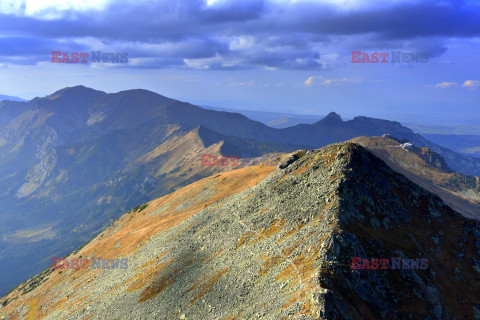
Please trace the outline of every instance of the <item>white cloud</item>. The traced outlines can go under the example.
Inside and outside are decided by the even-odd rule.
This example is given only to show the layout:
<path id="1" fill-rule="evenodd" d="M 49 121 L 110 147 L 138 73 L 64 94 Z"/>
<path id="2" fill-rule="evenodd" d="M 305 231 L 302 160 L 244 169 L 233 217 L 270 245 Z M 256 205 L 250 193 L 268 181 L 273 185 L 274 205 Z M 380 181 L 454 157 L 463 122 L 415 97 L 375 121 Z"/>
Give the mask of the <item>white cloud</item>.
<path id="1" fill-rule="evenodd" d="M 480 86 L 480 81 L 476 80 L 466 80 L 463 84 L 462 86 L 465 87 L 472 89 L 475 89 Z"/>
<path id="2" fill-rule="evenodd" d="M 357 78 L 342 78 L 340 79 L 328 79 L 323 82 L 324 85 L 328 85 L 339 84 L 347 82 L 358 82 L 361 80 Z"/>
<path id="3" fill-rule="evenodd" d="M 326 54 L 319 54 L 317 59 L 316 57 L 316 60 L 322 65 L 322 69 L 328 69 L 335 66 L 339 63 L 339 54 L 335 53 L 328 53 Z"/>
<path id="4" fill-rule="evenodd" d="M 111 0 L 84 0 L 80 1 L 72 0 L 0 0 L 0 13 L 9 14 L 33 16 L 46 19 L 54 19 L 62 17 L 62 11 L 70 10 L 75 11 L 98 10 L 104 9 Z"/>
<path id="5" fill-rule="evenodd" d="M 451 82 L 441 82 L 443 83 L 439 83 L 434 86 L 437 88 L 446 88 L 450 87 L 457 86 L 457 83 Z"/>
<path id="6" fill-rule="evenodd" d="M 245 86 L 250 87 L 254 85 L 255 84 L 255 80 L 248 80 L 250 81 L 239 82 L 229 83 L 228 86 L 238 86 L 242 87 Z"/>
<path id="7" fill-rule="evenodd" d="M 264 68 L 269 71 L 275 71 L 279 69 L 275 67 L 274 67 L 265 66 Z"/>
<path id="8" fill-rule="evenodd" d="M 9 14 L 18 14 L 22 12 L 22 7 L 24 3 L 23 1 L 9 0 L 4 0 L 0 1 L 0 13 Z"/>
<path id="9" fill-rule="evenodd" d="M 313 81 L 314 77 L 310 76 L 304 83 L 304 85 L 308 87 L 312 85 L 313 83 Z"/>
<path id="10" fill-rule="evenodd" d="M 233 87 L 262 87 L 266 88 L 271 86 L 271 83 L 267 82 L 263 83 L 256 82 L 255 80 L 247 80 L 249 81 L 239 82 L 232 82 L 228 84 L 228 86 Z"/>
<path id="11" fill-rule="evenodd" d="M 212 6 L 221 4 L 227 2 L 227 0 L 206 0 L 205 3 L 208 6 Z"/>
<path id="12" fill-rule="evenodd" d="M 309 87 L 313 84 L 315 79 L 320 79 L 323 77 L 319 76 L 311 76 L 306 80 L 305 80 L 303 84 L 308 87 Z"/>
<path id="13" fill-rule="evenodd" d="M 236 50 L 243 50 L 248 49 L 254 46 L 255 44 L 255 40 L 253 37 L 249 37 L 241 36 L 231 41 L 229 45 L 229 49 L 233 51 Z"/>

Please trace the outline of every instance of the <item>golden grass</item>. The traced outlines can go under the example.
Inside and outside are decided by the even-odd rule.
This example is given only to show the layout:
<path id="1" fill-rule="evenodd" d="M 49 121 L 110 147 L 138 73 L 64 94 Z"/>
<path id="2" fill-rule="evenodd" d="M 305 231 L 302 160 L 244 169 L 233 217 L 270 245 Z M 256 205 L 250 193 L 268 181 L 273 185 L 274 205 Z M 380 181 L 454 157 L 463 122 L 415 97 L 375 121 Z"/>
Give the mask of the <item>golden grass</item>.
<path id="1" fill-rule="evenodd" d="M 150 202 L 142 212 L 132 212 L 124 215 L 111 226 L 79 251 L 75 256 L 90 257 L 101 257 L 105 259 L 116 259 L 125 257 L 133 253 L 142 247 L 144 243 L 154 236 L 176 226 L 199 211 L 213 205 L 218 201 L 232 194 L 240 192 L 258 183 L 257 176 L 247 168 L 240 168 L 203 179 L 156 200 Z M 46 281 L 31 292 L 23 295 L 17 290 L 9 294 L 8 298 L 18 297 L 1 310 L 13 315 L 17 307 L 26 306 L 30 309 L 28 314 L 35 318 L 41 317 L 38 306 L 42 306 L 41 313 L 46 315 L 55 310 L 74 312 L 92 302 L 87 295 L 79 298 L 84 287 L 94 285 L 95 276 L 100 270 L 82 269 L 72 272 L 65 270 L 60 275 L 58 270 L 51 273 Z M 141 294 L 139 302 L 145 301 L 154 297 L 171 285 L 180 270 L 175 270 L 168 275 L 161 275 L 162 271 L 175 261 L 155 264 L 155 259 L 141 266 L 137 276 L 123 283 L 119 283 L 115 287 L 93 301 L 97 300 L 122 286 L 128 291 L 140 290 L 148 285 Z M 215 193 L 206 200 L 200 200 L 183 210 L 176 210 L 177 206 L 201 193 L 206 189 L 211 189 Z M 276 168 L 269 166 L 252 167 L 261 181 Z M 69 297 L 64 296 L 63 289 L 71 286 L 73 281 L 76 291 Z M 209 280 L 209 284 L 202 291 L 199 295 L 203 296 L 222 274 Z M 160 214 L 154 215 L 149 214 L 166 205 L 167 209 Z M 160 277 L 155 281 L 151 282 L 156 276 Z M 211 259 L 221 253 L 217 252 Z M 268 232 L 274 232 L 274 227 Z"/>
<path id="2" fill-rule="evenodd" d="M 190 305 L 194 304 L 196 301 L 202 297 L 211 290 L 212 286 L 218 281 L 220 277 L 226 273 L 229 268 L 230 267 L 227 267 L 223 270 L 218 272 L 213 276 L 209 279 L 204 287 L 196 297 L 190 301 Z"/>

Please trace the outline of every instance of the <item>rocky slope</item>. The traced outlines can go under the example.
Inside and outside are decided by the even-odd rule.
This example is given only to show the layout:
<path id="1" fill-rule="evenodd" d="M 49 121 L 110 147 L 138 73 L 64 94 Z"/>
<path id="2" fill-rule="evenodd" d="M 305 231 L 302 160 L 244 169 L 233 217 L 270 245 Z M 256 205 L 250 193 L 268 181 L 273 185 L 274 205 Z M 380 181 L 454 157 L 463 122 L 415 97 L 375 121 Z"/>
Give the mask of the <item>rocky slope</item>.
<path id="1" fill-rule="evenodd" d="M 2 214 L 0 225 L 0 251 L 4 252 L 1 258 L 0 271 L 5 277 L 0 278 L 0 293 L 4 293 L 17 284 L 43 269 L 52 255 L 64 255 L 99 233 L 107 225 L 127 210 L 217 172 L 221 172 L 244 166 L 266 153 L 292 150 L 292 147 L 260 142 L 249 139 L 223 136 L 201 126 L 187 132 L 176 125 L 156 126 L 152 129 L 138 128 L 134 131 L 118 130 L 94 140 L 83 143 L 55 147 L 31 169 L 0 179 L 0 206 Z M 207 154 L 213 157 L 236 156 L 240 158 L 236 164 L 207 166 L 202 165 L 202 154 Z"/>
<path id="2" fill-rule="evenodd" d="M 360 144 L 369 150 L 375 155 L 384 161 L 394 170 L 404 175 L 415 183 L 440 196 L 445 203 L 464 216 L 480 220 L 480 177 L 466 175 L 452 171 L 441 156 L 425 147 L 420 148 L 413 145 L 407 149 L 404 145 L 407 141 L 390 137 L 358 137 L 350 141 Z"/>
<path id="3" fill-rule="evenodd" d="M 254 166 L 218 174 L 194 183 L 126 214 L 92 241 L 66 258 L 129 259 L 127 268 L 97 268 L 48 270 L 23 284 L 1 300 L 0 319 L 107 319 L 368 319 L 480 319 L 480 223 L 463 217 L 444 204 L 441 199 L 400 175 L 358 144 L 342 143 L 311 151 L 302 150 L 284 157 L 278 166 Z M 374 259 L 389 259 L 386 270 L 373 263 Z M 364 269 L 352 268 L 352 262 L 359 258 Z M 395 267 L 397 259 L 401 260 L 400 269 Z M 423 259 L 422 268 L 414 259 Z"/>

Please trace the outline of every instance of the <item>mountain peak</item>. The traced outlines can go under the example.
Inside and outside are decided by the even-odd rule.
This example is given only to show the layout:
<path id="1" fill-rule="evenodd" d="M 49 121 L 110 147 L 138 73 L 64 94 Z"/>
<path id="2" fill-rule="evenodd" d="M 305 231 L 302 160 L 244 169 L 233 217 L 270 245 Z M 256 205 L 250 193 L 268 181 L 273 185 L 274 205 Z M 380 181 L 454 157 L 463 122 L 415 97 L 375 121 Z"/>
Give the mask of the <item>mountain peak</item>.
<path id="1" fill-rule="evenodd" d="M 165 99 L 171 99 L 155 92 L 150 90 L 137 88 L 139 89 L 131 89 L 120 91 L 115 94 L 120 95 L 135 95 L 147 97 L 153 97 Z"/>
<path id="2" fill-rule="evenodd" d="M 326 120 L 331 121 L 339 121 L 339 122 L 343 121 L 340 115 L 339 115 L 335 112 L 330 112 L 328 115 L 321 120 L 322 121 Z"/>
<path id="3" fill-rule="evenodd" d="M 68 98 L 75 98 L 77 97 L 82 98 L 87 95 L 103 95 L 107 94 L 105 92 L 86 87 L 82 85 L 79 85 L 71 87 L 66 87 L 57 91 L 52 94 L 46 96 L 45 98 L 51 100 L 55 100 L 61 97 L 63 98 L 67 97 Z"/>

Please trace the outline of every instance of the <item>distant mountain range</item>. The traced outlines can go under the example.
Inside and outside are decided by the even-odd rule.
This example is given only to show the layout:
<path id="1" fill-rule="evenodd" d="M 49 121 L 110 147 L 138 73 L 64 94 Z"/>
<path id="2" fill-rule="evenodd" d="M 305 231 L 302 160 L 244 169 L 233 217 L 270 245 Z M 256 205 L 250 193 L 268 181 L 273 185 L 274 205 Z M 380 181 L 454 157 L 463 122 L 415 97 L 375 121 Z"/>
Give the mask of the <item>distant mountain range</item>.
<path id="1" fill-rule="evenodd" d="M 239 156 L 241 166 L 258 163 L 263 155 L 291 152 L 298 149 L 312 149 L 362 136 L 378 136 L 388 133 L 400 139 L 407 139 L 419 147 L 427 147 L 444 157 L 449 168 L 464 174 L 480 175 L 480 160 L 456 153 L 433 143 L 396 122 L 365 117 L 358 117 L 345 122 L 334 112 L 312 124 L 301 124 L 281 129 L 273 128 L 238 113 L 209 110 L 187 103 L 168 98 L 147 90 L 135 89 L 110 94 L 82 86 L 61 89 L 50 95 L 25 102 L 0 101 L 0 235 L 0 272 L 5 276 L 0 279 L 0 294 L 26 278 L 35 274 L 47 265 L 51 256 L 63 256 L 102 231 L 124 212 L 145 202 L 167 194 L 202 178 L 232 169 L 231 167 L 202 165 L 202 154 L 209 154 L 216 157 Z"/>
<path id="2" fill-rule="evenodd" d="M 256 111 L 250 110 L 230 109 L 215 107 L 205 106 L 201 106 L 205 108 L 218 111 L 233 112 L 241 114 L 253 120 L 261 122 L 272 128 L 285 128 L 299 124 L 312 124 L 320 120 L 326 116 L 322 115 L 307 115 L 284 113 L 278 112 Z"/>
<path id="3" fill-rule="evenodd" d="M 441 199 L 393 170 L 377 157 L 358 144 L 347 142 L 327 146 L 318 150 L 302 150 L 283 156 L 278 166 L 254 166 L 213 175 L 128 212 L 89 243 L 68 255 L 56 265 L 57 269 L 48 269 L 20 285 L 0 301 L 0 317 L 27 319 L 321 319 L 338 320 L 381 319 L 477 319 L 479 314 L 480 276 L 480 222 L 464 217 L 444 204 Z M 403 149 L 395 139 L 361 138 L 379 153 L 382 145 L 396 151 L 388 154 L 397 157 L 390 162 L 399 164 L 402 156 L 409 158 L 404 167 L 421 159 L 428 170 L 449 171 L 439 156 L 425 149 Z"/>
<path id="4" fill-rule="evenodd" d="M 0 93 L 0 101 L 7 100 L 14 101 L 18 101 L 22 102 L 23 101 L 28 101 L 26 100 L 15 96 L 1 95 Z"/>
<path id="5" fill-rule="evenodd" d="M 464 124 L 446 126 L 444 125 L 427 125 L 416 122 L 409 122 L 403 125 L 417 132 L 432 142 L 438 145 L 468 156 L 480 157 L 480 131 L 479 127 L 472 126 L 468 127 Z M 218 111 L 233 112 L 241 114 L 253 120 L 258 121 L 272 128 L 285 128 L 301 124 L 312 124 L 324 118 L 326 116 L 312 115 L 305 115 L 274 112 L 247 110 L 222 108 L 205 106 L 204 108 Z M 463 131 L 478 133 L 478 134 L 460 134 L 455 132 L 465 132 Z"/>
<path id="6" fill-rule="evenodd" d="M 443 146 L 460 153 L 477 157 L 480 157 L 480 135 L 471 135 L 433 134 L 423 134 L 426 138 L 435 143 Z"/>

